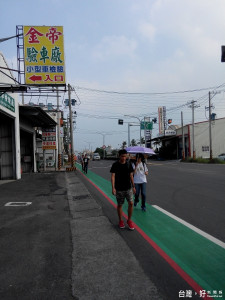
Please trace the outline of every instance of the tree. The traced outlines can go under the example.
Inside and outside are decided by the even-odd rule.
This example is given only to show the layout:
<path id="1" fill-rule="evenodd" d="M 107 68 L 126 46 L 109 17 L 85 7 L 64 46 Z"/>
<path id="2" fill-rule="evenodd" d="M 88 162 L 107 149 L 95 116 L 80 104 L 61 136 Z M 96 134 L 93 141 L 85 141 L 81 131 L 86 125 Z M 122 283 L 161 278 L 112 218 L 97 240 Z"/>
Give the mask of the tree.
<path id="1" fill-rule="evenodd" d="M 98 153 L 102 159 L 104 156 L 104 150 L 101 148 L 96 148 L 96 151 L 95 149 L 94 153 Z"/>
<path id="2" fill-rule="evenodd" d="M 131 142 L 131 146 L 137 146 L 136 140 L 134 139 L 132 139 Z"/>
<path id="3" fill-rule="evenodd" d="M 126 140 L 125 142 L 124 140 L 122 144 L 122 149 L 126 148 L 127 144 Z"/>

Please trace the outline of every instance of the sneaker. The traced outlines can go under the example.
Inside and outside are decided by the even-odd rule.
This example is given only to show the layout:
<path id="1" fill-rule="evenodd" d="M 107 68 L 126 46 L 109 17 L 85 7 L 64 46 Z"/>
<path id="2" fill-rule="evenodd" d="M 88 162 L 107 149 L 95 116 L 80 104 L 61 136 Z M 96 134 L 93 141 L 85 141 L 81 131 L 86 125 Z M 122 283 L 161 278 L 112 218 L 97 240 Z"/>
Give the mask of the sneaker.
<path id="1" fill-rule="evenodd" d="M 146 207 L 142 207 L 142 211 L 145 212 L 146 212 Z"/>
<path id="2" fill-rule="evenodd" d="M 121 229 L 125 228 L 125 225 L 122 219 L 119 223 L 119 228 Z"/>
<path id="3" fill-rule="evenodd" d="M 129 221 L 128 219 L 127 224 L 130 230 L 134 230 L 134 226 L 132 221 L 130 219 Z"/>
<path id="4" fill-rule="evenodd" d="M 134 206 L 136 207 L 137 206 L 137 202 L 135 200 L 134 202 Z"/>

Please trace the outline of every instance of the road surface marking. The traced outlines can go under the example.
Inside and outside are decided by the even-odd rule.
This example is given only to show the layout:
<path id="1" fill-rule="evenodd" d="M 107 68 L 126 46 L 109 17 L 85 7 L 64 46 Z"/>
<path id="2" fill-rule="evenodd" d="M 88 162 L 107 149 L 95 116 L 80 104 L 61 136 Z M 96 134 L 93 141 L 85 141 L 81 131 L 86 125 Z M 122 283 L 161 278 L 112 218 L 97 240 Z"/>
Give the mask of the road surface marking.
<path id="1" fill-rule="evenodd" d="M 32 202 L 9 202 L 4 205 L 6 206 L 27 206 L 32 204 Z"/>
<path id="2" fill-rule="evenodd" d="M 197 233 L 201 235 L 209 240 L 225 249 L 225 243 L 214 237 L 210 235 L 196 227 L 187 222 L 180 218 L 172 214 L 167 211 L 156 205 L 153 205 L 151 206 L 157 209 L 170 217 L 184 225 Z"/>

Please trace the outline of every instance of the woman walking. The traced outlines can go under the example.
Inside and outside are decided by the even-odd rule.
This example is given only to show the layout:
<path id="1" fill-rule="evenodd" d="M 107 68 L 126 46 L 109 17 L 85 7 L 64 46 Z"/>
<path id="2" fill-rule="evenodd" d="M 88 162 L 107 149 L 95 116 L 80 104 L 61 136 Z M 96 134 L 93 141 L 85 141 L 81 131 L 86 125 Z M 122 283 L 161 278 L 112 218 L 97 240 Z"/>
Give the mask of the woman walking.
<path id="1" fill-rule="evenodd" d="M 137 155 L 136 153 L 136 162 L 132 164 L 134 171 L 134 182 L 136 191 L 135 195 L 134 206 L 137 206 L 137 204 L 139 201 L 139 195 L 141 191 L 141 195 L 142 205 L 141 204 L 142 211 L 146 211 L 146 186 L 147 180 L 146 175 L 148 175 L 148 171 L 144 158 L 143 154 L 138 153 Z"/>

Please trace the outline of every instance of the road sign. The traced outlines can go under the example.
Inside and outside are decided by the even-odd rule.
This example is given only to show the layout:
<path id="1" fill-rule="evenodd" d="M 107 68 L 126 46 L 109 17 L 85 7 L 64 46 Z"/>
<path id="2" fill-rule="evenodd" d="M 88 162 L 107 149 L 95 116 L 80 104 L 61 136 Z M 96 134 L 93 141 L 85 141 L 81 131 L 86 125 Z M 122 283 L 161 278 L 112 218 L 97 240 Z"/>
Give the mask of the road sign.
<path id="1" fill-rule="evenodd" d="M 142 121 L 141 124 L 141 130 L 146 130 L 144 129 L 151 130 L 153 129 L 153 122 L 146 122 Z"/>
<path id="2" fill-rule="evenodd" d="M 25 84 L 36 85 L 65 85 L 66 82 L 65 77 L 64 44 L 63 43 L 63 26 L 23 26 L 24 50 L 25 78 Z"/>

